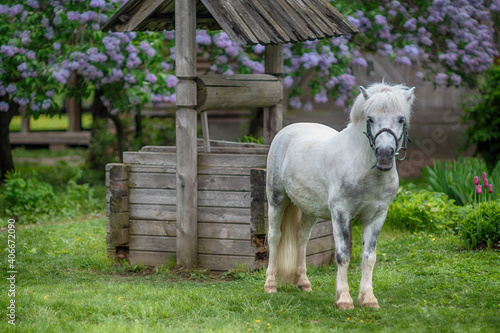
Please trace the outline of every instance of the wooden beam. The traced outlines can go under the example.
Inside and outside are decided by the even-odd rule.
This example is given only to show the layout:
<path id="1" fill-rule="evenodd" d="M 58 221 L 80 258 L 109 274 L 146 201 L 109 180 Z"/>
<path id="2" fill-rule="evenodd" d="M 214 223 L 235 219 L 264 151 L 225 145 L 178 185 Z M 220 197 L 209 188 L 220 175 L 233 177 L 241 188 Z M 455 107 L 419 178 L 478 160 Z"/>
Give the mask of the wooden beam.
<path id="1" fill-rule="evenodd" d="M 283 127 L 283 113 L 285 108 L 285 104 L 282 98 L 282 100 L 274 106 L 264 108 L 264 144 L 270 144 L 277 133 Z M 283 44 L 278 44 L 276 45 L 267 45 L 265 51 L 265 72 L 276 76 L 279 78 L 281 85 L 281 89 L 283 90 L 282 80 L 281 76 L 283 75 Z"/>
<path id="2" fill-rule="evenodd" d="M 120 31 L 136 31 L 140 24 L 142 23 L 158 9 L 164 2 L 164 0 L 144 0 L 138 7 L 136 11 L 124 25 L 120 27 Z"/>
<path id="3" fill-rule="evenodd" d="M 198 216 L 197 209 L 197 122 L 197 111 L 194 109 L 197 103 L 195 76 L 196 76 L 196 0 L 175 0 L 176 60 L 176 75 L 179 79 L 176 89 L 176 102 L 178 109 L 176 113 L 177 182 L 177 264 L 189 269 L 194 268 L 197 261 L 198 246 L 197 225 Z"/>
<path id="4" fill-rule="evenodd" d="M 276 77 L 271 75 L 261 74 L 249 74 L 241 75 L 200 75 L 196 80 L 198 87 L 198 102 L 197 111 L 210 110 L 236 109 L 274 106 L 282 100 L 283 96 L 282 82 Z"/>

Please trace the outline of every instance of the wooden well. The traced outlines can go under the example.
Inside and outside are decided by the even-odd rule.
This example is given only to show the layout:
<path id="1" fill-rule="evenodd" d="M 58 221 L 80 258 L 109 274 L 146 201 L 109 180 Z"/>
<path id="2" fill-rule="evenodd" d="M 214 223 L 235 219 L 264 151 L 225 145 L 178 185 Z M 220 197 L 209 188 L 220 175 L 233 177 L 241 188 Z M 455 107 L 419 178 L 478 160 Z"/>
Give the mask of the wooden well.
<path id="1" fill-rule="evenodd" d="M 216 270 L 227 270 L 243 265 L 253 269 L 263 267 L 266 263 L 268 252 L 265 240 L 267 217 L 267 202 L 265 192 L 265 170 L 268 147 L 260 145 L 219 142 L 212 141 L 212 153 L 204 153 L 199 140 L 198 158 L 197 261 L 201 267 Z M 160 265 L 175 257 L 177 252 L 176 207 L 177 200 L 176 181 L 176 147 L 145 147 L 138 152 L 124 152 L 124 163 L 107 164 L 106 173 L 108 190 L 107 195 L 107 235 L 109 255 L 128 259 L 131 264 Z M 333 241 L 331 221 L 321 221 L 314 228 L 307 249 L 308 263 L 318 265 L 330 262 L 332 255 Z"/>

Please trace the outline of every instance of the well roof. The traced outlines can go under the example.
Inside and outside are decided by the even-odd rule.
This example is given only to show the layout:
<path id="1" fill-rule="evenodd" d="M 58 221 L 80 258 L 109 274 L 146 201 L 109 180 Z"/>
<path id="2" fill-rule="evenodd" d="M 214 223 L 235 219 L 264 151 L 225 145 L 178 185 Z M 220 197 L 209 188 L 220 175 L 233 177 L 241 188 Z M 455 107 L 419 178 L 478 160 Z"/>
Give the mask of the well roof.
<path id="1" fill-rule="evenodd" d="M 218 30 L 223 29 L 233 41 L 242 44 L 274 44 L 304 41 L 357 33 L 357 29 L 348 21 L 326 0 L 196 0 L 197 29 Z M 105 25 L 102 31 L 152 31 L 173 30 L 175 26 L 175 0 L 128 0 Z"/>

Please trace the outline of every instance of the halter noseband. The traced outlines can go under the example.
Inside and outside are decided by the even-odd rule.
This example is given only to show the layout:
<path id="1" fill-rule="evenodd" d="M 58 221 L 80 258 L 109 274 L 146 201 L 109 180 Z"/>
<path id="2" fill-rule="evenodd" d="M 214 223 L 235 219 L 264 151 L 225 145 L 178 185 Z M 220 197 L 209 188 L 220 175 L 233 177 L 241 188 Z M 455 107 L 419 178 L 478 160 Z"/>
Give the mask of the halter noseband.
<path id="1" fill-rule="evenodd" d="M 405 156 L 401 159 L 397 159 L 401 161 L 405 159 L 406 155 L 407 143 L 411 142 L 406 121 L 403 122 L 403 130 L 400 138 L 398 138 L 394 132 L 389 128 L 383 128 L 378 131 L 373 137 L 371 127 L 371 121 L 372 120 L 368 119 L 366 125 L 367 131 L 363 132 L 367 137 L 369 141 L 370 147 L 375 151 L 375 142 L 379 135 L 385 132 L 389 133 L 394 137 L 396 144 L 396 148 L 397 150 L 395 154 L 397 157 L 399 154 L 399 150 L 402 149 L 405 151 Z M 402 139 L 401 145 L 398 149 L 399 144 Z"/>

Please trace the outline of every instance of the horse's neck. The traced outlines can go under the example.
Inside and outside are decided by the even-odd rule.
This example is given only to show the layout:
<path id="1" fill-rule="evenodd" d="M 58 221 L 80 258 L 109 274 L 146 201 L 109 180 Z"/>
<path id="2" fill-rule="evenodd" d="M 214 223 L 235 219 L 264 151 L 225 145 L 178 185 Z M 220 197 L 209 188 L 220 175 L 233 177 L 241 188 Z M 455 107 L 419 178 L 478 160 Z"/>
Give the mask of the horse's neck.
<path id="1" fill-rule="evenodd" d="M 348 138 L 348 142 L 351 150 L 354 155 L 356 155 L 356 161 L 355 163 L 363 167 L 369 166 L 370 169 L 373 164 L 373 159 L 374 153 L 364 132 L 366 128 L 360 124 L 350 124 L 345 130 Z"/>

